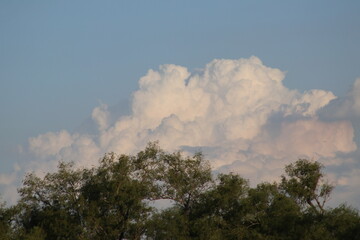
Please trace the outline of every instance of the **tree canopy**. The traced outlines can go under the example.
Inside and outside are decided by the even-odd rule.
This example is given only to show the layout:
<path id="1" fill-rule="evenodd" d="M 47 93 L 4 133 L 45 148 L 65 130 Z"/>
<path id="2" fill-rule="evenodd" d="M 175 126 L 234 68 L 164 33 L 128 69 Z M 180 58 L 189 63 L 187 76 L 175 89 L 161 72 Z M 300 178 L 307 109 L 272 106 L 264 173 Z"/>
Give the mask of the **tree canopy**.
<path id="1" fill-rule="evenodd" d="M 4 204 L 0 204 L 0 239 L 8 240 L 23 239 L 49 240 L 58 239 L 90 240 L 105 239 L 283 239 L 360 239 L 360 218 L 358 210 L 345 205 L 332 208 L 325 206 L 333 188 L 326 180 L 322 166 L 319 162 L 302 159 L 286 166 L 280 183 L 262 183 L 250 188 L 249 181 L 234 173 L 213 175 L 210 166 L 201 153 L 186 157 L 180 152 L 168 153 L 164 151 L 155 143 L 149 143 L 144 150 L 135 155 L 118 155 L 114 153 L 105 154 L 98 166 L 88 169 L 75 169 L 72 163 L 60 162 L 56 172 L 47 174 L 42 178 L 32 173 L 26 175 L 19 191 L 20 198 L 15 206 L 8 207 Z M 168 207 L 163 208 L 155 207 L 157 201 L 167 201 Z"/>

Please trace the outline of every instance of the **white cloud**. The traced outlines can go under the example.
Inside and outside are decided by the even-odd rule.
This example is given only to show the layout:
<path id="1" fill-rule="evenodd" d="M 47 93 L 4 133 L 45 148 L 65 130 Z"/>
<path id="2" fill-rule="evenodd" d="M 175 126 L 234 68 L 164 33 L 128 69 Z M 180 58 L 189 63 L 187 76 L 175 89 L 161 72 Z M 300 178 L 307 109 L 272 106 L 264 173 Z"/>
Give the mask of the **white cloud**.
<path id="1" fill-rule="evenodd" d="M 332 123 L 322 122 L 316 119 L 311 119 L 309 120 L 299 120 L 292 122 L 283 122 L 281 125 L 281 129 L 277 137 L 262 136 L 259 138 L 259 142 L 255 142 L 253 150 L 264 155 L 268 155 L 280 158 L 285 157 L 305 155 L 315 158 L 322 157 L 335 157 L 337 152 L 351 152 L 356 150 L 357 146 L 353 141 L 354 135 L 354 131 L 350 122 L 346 121 L 330 122 Z"/>
<path id="2" fill-rule="evenodd" d="M 5 174 L 7 173 L 0 174 L 0 185 L 7 185 L 11 184 L 15 181 L 17 177 L 16 172 L 12 172 L 14 173 L 9 173 Z"/>
<path id="3" fill-rule="evenodd" d="M 69 147 L 73 142 L 73 136 L 70 135 L 67 131 L 63 130 L 64 131 L 56 132 L 50 132 L 46 133 L 34 138 L 30 138 L 29 141 L 29 147 L 36 155 L 40 157 L 44 157 L 58 154 L 63 147 Z"/>
<path id="4" fill-rule="evenodd" d="M 107 105 L 103 104 L 100 106 L 95 108 L 92 113 L 92 118 L 96 123 L 100 131 L 102 131 L 106 129 L 108 127 L 109 123 L 110 113 L 109 114 Z"/>
<path id="5" fill-rule="evenodd" d="M 44 134 L 29 140 L 29 150 L 39 158 L 31 164 L 31 169 L 53 169 L 58 160 L 73 160 L 77 165 L 87 166 L 95 164 L 101 154 L 111 151 L 122 153 L 135 153 L 144 147 L 148 141 L 159 140 L 161 146 L 170 151 L 181 148 L 191 151 L 191 149 L 202 150 L 213 166 L 220 171 L 237 171 L 254 182 L 275 180 L 281 175 L 284 165 L 294 161 L 300 156 L 317 158 L 328 163 L 332 166 L 342 166 L 342 159 L 337 155 L 353 153 L 357 148 L 354 138 L 354 124 L 347 119 L 348 115 L 359 110 L 360 98 L 360 80 L 356 81 L 345 101 L 336 98 L 332 92 L 321 90 L 310 90 L 303 93 L 286 88 L 283 84 L 285 74 L 278 69 L 266 67 L 257 56 L 246 59 L 232 60 L 216 59 L 207 64 L 201 73 L 191 74 L 185 67 L 174 65 L 163 65 L 157 70 L 150 70 L 139 82 L 139 89 L 133 94 L 131 114 L 110 122 L 111 113 L 105 104 L 93 109 L 92 117 L 98 128 L 97 133 L 92 135 L 75 133 L 71 134 L 66 131 Z M 318 116 L 318 111 L 322 112 L 335 102 L 340 102 L 341 108 L 334 112 L 342 117 L 329 122 Z M 342 183 L 347 183 L 344 177 L 337 180 Z"/>
<path id="6" fill-rule="evenodd" d="M 359 120 L 360 116 L 360 78 L 358 78 L 354 83 L 351 89 L 345 97 L 337 99 L 333 101 L 323 109 L 320 114 L 323 118 L 332 120 L 337 119 L 343 119 L 352 120 L 355 122 Z"/>

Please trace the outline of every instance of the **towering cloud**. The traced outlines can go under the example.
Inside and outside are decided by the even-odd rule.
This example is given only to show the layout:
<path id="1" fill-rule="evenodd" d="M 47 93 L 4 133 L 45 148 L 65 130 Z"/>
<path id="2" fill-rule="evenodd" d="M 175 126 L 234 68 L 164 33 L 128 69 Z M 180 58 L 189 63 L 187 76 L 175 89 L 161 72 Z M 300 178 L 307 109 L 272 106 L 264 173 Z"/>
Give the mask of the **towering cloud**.
<path id="1" fill-rule="evenodd" d="M 45 166 L 52 166 L 60 159 L 74 161 L 79 165 L 93 165 L 104 152 L 135 153 L 151 141 L 159 140 L 161 146 L 167 150 L 183 149 L 185 151 L 195 151 L 202 150 L 216 171 L 237 171 L 255 183 L 264 180 L 273 180 L 282 173 L 283 166 L 301 157 L 316 158 L 330 166 L 343 164 L 341 156 L 354 153 L 357 149 L 357 145 L 354 141 L 354 132 L 353 123 L 347 118 L 351 115 L 360 116 L 360 93 L 360 80 L 356 81 L 352 90 L 344 100 L 338 99 L 330 92 L 322 90 L 312 90 L 302 93 L 287 88 L 283 85 L 284 73 L 278 69 L 266 67 L 257 56 L 246 59 L 232 60 L 216 59 L 211 62 L 199 73 L 191 74 L 185 67 L 174 65 L 163 65 L 157 70 L 150 70 L 139 82 L 139 89 L 133 94 L 131 114 L 121 117 L 115 121 L 110 121 L 112 113 L 105 104 L 95 108 L 92 113 L 92 118 L 98 129 L 96 135 L 63 132 L 49 133 L 30 139 L 28 149 L 40 159 L 34 162 L 32 167 Z M 341 176 L 334 170 L 331 177 L 335 183 L 343 183 L 350 176 Z M 331 107 L 335 109 L 332 116 L 322 117 L 319 113 Z"/>

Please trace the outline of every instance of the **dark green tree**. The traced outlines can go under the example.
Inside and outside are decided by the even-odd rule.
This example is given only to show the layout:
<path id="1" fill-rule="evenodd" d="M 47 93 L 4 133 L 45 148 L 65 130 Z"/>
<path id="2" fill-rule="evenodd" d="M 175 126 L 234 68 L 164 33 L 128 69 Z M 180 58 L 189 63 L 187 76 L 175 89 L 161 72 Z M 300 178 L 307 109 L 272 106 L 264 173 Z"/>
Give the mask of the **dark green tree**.
<path id="1" fill-rule="evenodd" d="M 32 173 L 27 175 L 23 182 L 24 186 L 19 191 L 21 198 L 18 204 L 19 212 L 19 223 L 23 229 L 24 234 L 41 235 L 46 235 L 46 239 L 79 239 L 83 231 L 83 215 L 82 217 L 83 206 L 80 194 L 80 190 L 82 186 L 82 170 L 73 170 L 71 163 L 65 163 L 61 162 L 58 167 L 58 171 L 54 173 L 48 173 L 43 179 Z"/>
<path id="2" fill-rule="evenodd" d="M 136 169 L 132 163 L 135 159 L 130 156 L 122 155 L 118 157 L 114 154 L 107 154 L 101 161 L 100 166 L 89 171 L 85 175 L 85 183 L 82 189 L 82 195 L 84 199 L 86 207 L 84 214 L 86 234 L 86 239 L 122 239 L 126 238 L 139 239 L 145 230 L 144 228 L 145 222 L 149 216 L 151 210 L 146 201 L 150 199 L 154 195 L 152 186 L 153 182 L 147 179 L 143 179 L 141 175 L 136 174 Z"/>
<path id="3" fill-rule="evenodd" d="M 159 170 L 161 174 L 158 179 L 161 181 L 161 198 L 166 199 L 171 199 L 181 208 L 185 215 L 189 215 L 193 204 L 198 200 L 200 195 L 206 191 L 210 186 L 212 179 L 210 165 L 203 158 L 202 154 L 196 154 L 192 157 L 183 157 L 180 152 L 177 152 L 172 154 L 166 154 L 162 156 L 162 162 Z"/>
<path id="4" fill-rule="evenodd" d="M 286 166 L 285 171 L 286 175 L 282 175 L 281 180 L 281 188 L 291 197 L 296 200 L 299 204 L 303 206 L 307 205 L 314 211 L 317 213 L 323 214 L 325 210 L 324 206 L 328 199 L 334 187 L 324 180 L 324 175 L 322 171 L 323 167 L 319 162 L 306 160 L 307 159 L 300 159 L 294 163 Z"/>
<path id="5" fill-rule="evenodd" d="M 72 163 L 60 163 L 56 172 L 47 174 L 42 178 L 32 173 L 27 175 L 23 182 L 23 187 L 19 189 L 20 199 L 17 205 L 8 208 L 0 202 L 0 240 L 33 240 L 72 239 L 77 240 L 126 239 L 208 239 L 303 240 L 307 239 L 320 240 L 360 239 L 360 218 L 358 210 L 344 205 L 334 208 L 326 208 L 325 204 L 329 198 L 333 187 L 324 180 L 323 167 L 320 163 L 303 159 L 286 166 L 280 183 L 262 183 L 250 188 L 248 181 L 237 174 L 218 174 L 214 179 L 209 164 L 200 153 L 193 156 L 183 156 L 181 152 L 167 153 L 160 149 L 157 143 L 149 143 L 144 150 L 135 155 L 117 155 L 113 153 L 106 154 L 100 161 L 98 166 L 88 169 L 75 169 Z M 154 206 L 160 201 L 167 201 L 168 207 L 162 210 Z"/>
<path id="6" fill-rule="evenodd" d="M 203 155 L 198 153 L 191 157 L 186 157 L 182 156 L 181 152 L 177 152 L 169 154 L 162 152 L 158 158 L 159 164 L 156 170 L 156 182 L 159 192 L 158 199 L 168 200 L 173 203 L 172 207 L 160 213 L 156 214 L 148 224 L 149 227 L 147 235 L 157 240 L 159 236 L 166 236 L 165 239 L 187 239 L 192 238 L 193 223 L 191 219 L 194 206 L 199 202 L 201 197 L 212 185 L 212 178 L 210 164 L 204 160 Z"/>
<path id="7" fill-rule="evenodd" d="M 251 188 L 246 199 L 246 214 L 245 222 L 252 234 L 256 233 L 258 237 L 250 237 L 254 239 L 300 239 L 300 230 L 298 226 L 301 220 L 301 213 L 300 208 L 293 199 L 290 198 L 281 192 L 277 184 L 261 183 L 255 188 Z"/>
<path id="8" fill-rule="evenodd" d="M 359 211 L 343 204 L 333 209 L 328 210 L 324 218 L 325 223 L 327 228 L 331 235 L 335 239 L 344 239 L 351 240 L 360 239 L 360 220 Z"/>
<path id="9" fill-rule="evenodd" d="M 12 231 L 11 227 L 12 215 L 11 210 L 5 206 L 5 203 L 1 202 L 0 203 L 0 239 L 6 240 L 10 239 Z"/>

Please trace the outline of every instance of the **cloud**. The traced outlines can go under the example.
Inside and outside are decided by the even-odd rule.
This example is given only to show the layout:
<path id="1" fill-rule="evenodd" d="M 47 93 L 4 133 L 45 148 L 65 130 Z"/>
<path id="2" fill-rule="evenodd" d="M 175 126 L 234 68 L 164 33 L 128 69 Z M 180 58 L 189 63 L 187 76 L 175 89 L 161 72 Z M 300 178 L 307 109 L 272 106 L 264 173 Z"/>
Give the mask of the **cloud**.
<path id="1" fill-rule="evenodd" d="M 299 120 L 292 122 L 283 122 L 281 125 L 281 129 L 277 137 L 261 136 L 259 142 L 255 142 L 253 149 L 260 154 L 273 156 L 278 158 L 292 156 L 290 155 L 297 156 L 303 155 L 315 157 L 335 157 L 337 152 L 351 152 L 356 150 L 357 146 L 353 140 L 354 136 L 354 131 L 351 123 L 347 121 L 341 121 L 328 123 L 319 121 L 315 119 L 310 119 L 306 120 Z"/>
<path id="2" fill-rule="evenodd" d="M 103 153 L 112 151 L 120 153 L 135 153 L 141 149 L 150 141 L 158 140 L 163 148 L 170 151 L 181 149 L 189 152 L 202 150 L 213 166 L 214 170 L 238 172 L 255 183 L 266 180 L 271 182 L 281 175 L 284 165 L 294 161 L 299 157 L 317 158 L 331 166 L 341 166 L 343 159 L 340 155 L 351 154 L 357 150 L 357 145 L 354 141 L 355 132 L 353 122 L 347 117 L 358 114 L 360 83 L 358 79 L 346 98 L 337 98 L 333 93 L 323 90 L 310 90 L 302 93 L 285 87 L 283 83 L 285 75 L 281 70 L 265 66 L 257 56 L 246 59 L 231 60 L 225 59 L 216 59 L 207 64 L 201 72 L 192 74 L 185 67 L 169 64 L 160 66 L 158 70 L 150 70 L 139 81 L 139 88 L 132 96 L 130 114 L 123 115 L 113 121 L 112 112 L 104 103 L 92 111 L 92 119 L 98 130 L 85 133 L 70 133 L 64 130 L 56 133 L 47 133 L 30 139 L 28 150 L 38 158 L 27 167 L 44 171 L 55 168 L 58 160 L 74 161 L 79 166 L 92 166 Z M 346 177 L 338 175 L 333 171 L 334 178 L 339 182 L 345 182 Z M 333 108 L 333 115 L 324 117 L 328 108 Z"/>
<path id="3" fill-rule="evenodd" d="M 34 138 L 30 138 L 29 141 L 29 147 L 33 153 L 40 157 L 51 156 L 58 154 L 62 149 L 71 146 L 71 145 L 74 141 L 73 136 L 70 135 L 67 131 L 63 130 L 64 131 L 56 132 L 58 133 L 50 132 L 46 133 Z"/>
<path id="4" fill-rule="evenodd" d="M 13 169 L 13 171 L 9 173 L 0 173 L 0 189 L 2 194 L 0 196 L 0 204 L 5 200 L 6 202 L 11 204 L 12 203 L 16 202 L 16 201 L 18 197 L 17 190 L 17 186 L 20 184 L 18 175 L 21 173 L 21 168 L 18 164 L 14 164 Z"/>
<path id="5" fill-rule="evenodd" d="M 108 106 L 104 104 L 103 104 L 100 106 L 95 108 L 92 113 L 92 118 L 97 125 L 99 130 L 102 131 L 103 131 L 109 126 L 109 122 L 110 114 L 108 111 Z"/>
<path id="6" fill-rule="evenodd" d="M 13 183 L 16 179 L 16 177 L 17 177 L 15 172 L 11 173 L 8 173 L 0 174 L 0 185 L 8 185 Z"/>
<path id="7" fill-rule="evenodd" d="M 333 101 L 324 108 L 320 113 L 321 117 L 327 120 L 339 120 L 343 119 L 356 121 L 360 119 L 360 78 L 355 80 L 355 81 L 350 90 L 345 97 L 337 99 Z"/>

